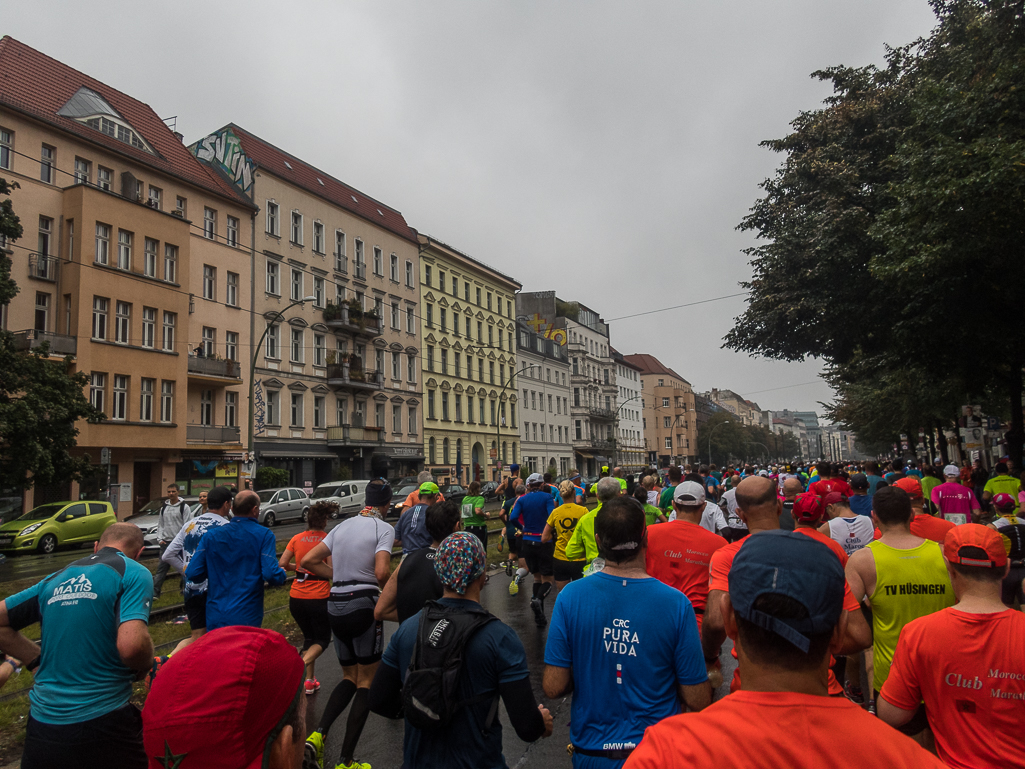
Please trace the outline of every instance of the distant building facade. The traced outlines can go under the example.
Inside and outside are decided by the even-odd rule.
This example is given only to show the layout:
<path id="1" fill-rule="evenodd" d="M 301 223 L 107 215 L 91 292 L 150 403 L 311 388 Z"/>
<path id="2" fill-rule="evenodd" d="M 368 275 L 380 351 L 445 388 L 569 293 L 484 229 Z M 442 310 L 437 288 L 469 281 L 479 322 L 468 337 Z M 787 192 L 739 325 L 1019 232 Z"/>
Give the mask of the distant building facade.
<path id="1" fill-rule="evenodd" d="M 685 464 L 698 461 L 697 433 L 698 423 L 695 396 L 691 385 L 686 379 L 652 355 L 641 353 L 624 356 L 639 371 L 643 395 L 643 420 L 646 448 L 650 459 L 660 467 Z"/>

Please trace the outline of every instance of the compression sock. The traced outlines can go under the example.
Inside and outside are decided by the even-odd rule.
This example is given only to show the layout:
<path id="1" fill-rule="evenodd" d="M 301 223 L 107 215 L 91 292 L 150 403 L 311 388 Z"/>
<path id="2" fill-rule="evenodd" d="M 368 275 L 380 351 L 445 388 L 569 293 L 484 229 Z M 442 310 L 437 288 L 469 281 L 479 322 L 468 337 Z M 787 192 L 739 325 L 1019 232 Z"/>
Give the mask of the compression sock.
<path id="1" fill-rule="evenodd" d="M 552 583 L 541 583 L 540 589 L 538 595 L 542 603 L 543 603 L 551 591 L 553 586 Z"/>
<path id="2" fill-rule="evenodd" d="M 529 574 L 529 570 L 521 567 L 517 569 L 516 573 L 515 578 L 517 582 L 522 582 L 525 577 Z"/>
<path id="3" fill-rule="evenodd" d="M 352 763 L 355 749 L 369 714 L 369 705 L 368 688 L 361 688 L 356 691 L 347 721 L 346 730 L 341 749 L 340 762 L 345 765 Z"/>
<path id="4" fill-rule="evenodd" d="M 541 583 L 539 581 L 535 580 L 532 585 L 532 597 L 536 599 L 539 595 L 541 587 Z"/>
<path id="5" fill-rule="evenodd" d="M 328 701 L 316 731 L 325 736 L 334 722 L 341 714 L 349 704 L 357 690 L 355 682 L 344 678 L 334 689 Z"/>

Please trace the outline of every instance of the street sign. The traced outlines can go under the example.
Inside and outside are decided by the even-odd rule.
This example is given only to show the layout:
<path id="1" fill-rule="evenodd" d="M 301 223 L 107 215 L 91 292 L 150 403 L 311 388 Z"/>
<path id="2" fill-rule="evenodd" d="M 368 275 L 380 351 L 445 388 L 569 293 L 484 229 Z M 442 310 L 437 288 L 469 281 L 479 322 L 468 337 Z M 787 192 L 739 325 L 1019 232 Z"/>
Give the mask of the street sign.
<path id="1" fill-rule="evenodd" d="M 110 464 L 110 449 L 105 447 L 101 449 L 100 460 L 100 464 Z"/>

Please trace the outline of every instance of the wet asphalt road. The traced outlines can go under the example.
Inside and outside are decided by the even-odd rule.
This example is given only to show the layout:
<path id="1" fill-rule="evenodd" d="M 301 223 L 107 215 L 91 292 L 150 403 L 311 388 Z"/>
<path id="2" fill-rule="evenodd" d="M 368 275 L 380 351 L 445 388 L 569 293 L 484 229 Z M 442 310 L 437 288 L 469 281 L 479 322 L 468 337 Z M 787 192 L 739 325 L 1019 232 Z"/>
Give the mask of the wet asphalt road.
<path id="1" fill-rule="evenodd" d="M 525 582 L 517 596 L 508 595 L 509 577 L 502 571 L 496 571 L 482 592 L 482 605 L 516 631 L 524 646 L 535 698 L 551 710 L 554 720 L 554 731 L 551 737 L 530 744 L 520 741 L 510 725 L 504 703 L 500 707 L 499 716 L 502 726 L 504 756 L 510 769 L 572 767 L 572 761 L 565 748 L 570 742 L 569 727 L 572 696 L 549 702 L 541 690 L 547 629 L 537 629 L 529 604 L 531 592 L 530 577 Z M 398 769 L 402 764 L 403 722 L 389 720 L 371 713 L 356 749 L 356 759 L 369 763 L 376 769 Z M 307 698 L 308 710 L 307 718 L 308 732 L 316 727 L 333 688 L 341 679 L 341 669 L 331 648 L 317 662 L 317 677 L 323 686 L 319 692 Z M 324 766 L 333 767 L 338 762 L 348 714 L 347 709 L 334 724 L 328 735 Z M 731 643 L 727 640 L 721 656 L 725 683 L 713 696 L 716 700 L 728 693 L 728 683 L 733 674 L 735 662 L 730 653 Z M 385 622 L 385 645 L 397 627 L 397 623 Z M 550 619 L 553 602 L 549 601 L 546 609 Z"/>

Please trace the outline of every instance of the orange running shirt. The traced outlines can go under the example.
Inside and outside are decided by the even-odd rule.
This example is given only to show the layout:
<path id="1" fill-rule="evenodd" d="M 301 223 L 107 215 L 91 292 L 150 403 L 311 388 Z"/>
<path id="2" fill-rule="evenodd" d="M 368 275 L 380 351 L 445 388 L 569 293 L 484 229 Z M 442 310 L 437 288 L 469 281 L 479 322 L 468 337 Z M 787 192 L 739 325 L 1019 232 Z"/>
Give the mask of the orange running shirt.
<path id="1" fill-rule="evenodd" d="M 290 593 L 291 598 L 308 599 L 328 598 L 330 594 L 331 581 L 319 580 L 299 581 L 300 575 L 311 574 L 306 569 L 296 568 L 297 579 L 292 582 Z M 296 535 L 289 541 L 287 547 L 294 555 L 294 559 L 297 566 L 302 561 L 303 557 L 326 537 L 326 532 L 320 531 L 308 530 Z"/>
<path id="2" fill-rule="evenodd" d="M 712 555 L 710 565 L 709 591 L 719 590 L 729 593 L 728 576 L 735 556 L 748 536 L 716 550 Z M 860 605 L 851 592 L 849 585 L 845 582 L 844 603 L 843 607 L 847 612 L 860 611 Z M 828 672 L 827 683 L 830 695 L 838 695 L 843 693 L 843 687 L 837 682 L 831 667 Z M 730 689 L 731 694 L 741 689 L 739 666 L 735 669 Z M 731 651 L 732 657 L 737 658 L 735 647 Z"/>
<path id="3" fill-rule="evenodd" d="M 943 769 L 943 763 L 912 740 L 846 699 L 787 692 L 750 692 L 740 691 L 723 698 L 701 711 L 670 717 L 648 728 L 641 742 L 624 764 L 624 769 L 661 769 L 683 767 L 698 769 L 722 769 L 726 767 L 744 767 L 748 769 L 822 769 L 862 769 L 866 766 L 937 769 Z"/>
<path id="4" fill-rule="evenodd" d="M 649 575 L 685 594 L 694 608 L 699 630 L 701 626 L 709 588 L 709 567 L 712 554 L 728 544 L 724 538 L 688 521 L 677 520 L 670 522 L 649 526 L 647 530 L 648 544 L 646 554 L 646 570 Z"/>
<path id="5" fill-rule="evenodd" d="M 816 529 L 803 526 L 796 526 L 794 531 L 808 536 L 830 547 L 840 560 L 842 566 L 846 567 L 849 557 L 842 545 L 841 545 L 830 537 L 820 532 Z"/>
<path id="6" fill-rule="evenodd" d="M 936 542 L 942 545 L 947 532 L 956 525 L 948 520 L 921 513 L 915 515 L 910 524 L 910 530 L 913 535 Z M 882 535 L 880 529 L 876 528 L 874 532 L 874 540 L 880 540 Z"/>
<path id="7" fill-rule="evenodd" d="M 902 629 L 888 677 L 880 695 L 895 707 L 913 711 L 924 701 L 940 758 L 951 767 L 969 769 L 980 767 L 1025 768 L 1025 753 L 1021 741 L 1025 692 L 1025 613 L 1011 609 L 994 614 L 972 614 L 948 608 L 911 621 Z"/>

